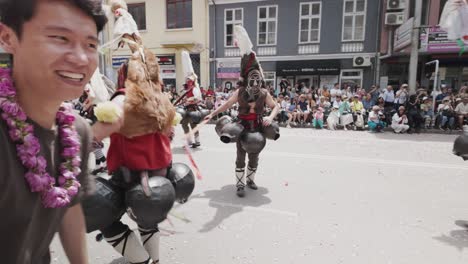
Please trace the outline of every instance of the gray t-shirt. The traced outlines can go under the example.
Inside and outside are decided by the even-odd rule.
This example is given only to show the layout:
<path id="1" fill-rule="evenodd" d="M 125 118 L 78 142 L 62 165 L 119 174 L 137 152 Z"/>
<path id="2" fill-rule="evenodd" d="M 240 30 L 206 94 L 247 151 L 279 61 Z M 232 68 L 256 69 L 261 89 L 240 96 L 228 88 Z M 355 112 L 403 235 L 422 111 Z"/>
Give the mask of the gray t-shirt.
<path id="1" fill-rule="evenodd" d="M 58 229 L 66 208 L 52 209 L 43 208 L 39 194 L 31 192 L 24 177 L 25 169 L 17 156 L 16 148 L 8 134 L 8 129 L 4 120 L 0 118 L 0 214 L 1 218 L 0 223 L 0 263 L 17 264 L 41 264 L 50 263 L 49 245 Z M 90 128 L 84 119 L 76 115 L 75 126 L 81 138 L 82 145 L 81 150 L 81 173 L 78 178 L 82 186 L 79 193 L 73 200 L 73 204 L 78 203 L 82 197 L 93 189 L 93 182 L 87 172 L 87 164 L 91 141 L 91 135 Z M 60 164 L 60 150 L 59 139 L 55 130 L 47 130 L 30 121 L 34 126 L 34 132 L 41 145 L 41 154 L 47 159 L 47 171 L 57 178 L 57 169 Z"/>

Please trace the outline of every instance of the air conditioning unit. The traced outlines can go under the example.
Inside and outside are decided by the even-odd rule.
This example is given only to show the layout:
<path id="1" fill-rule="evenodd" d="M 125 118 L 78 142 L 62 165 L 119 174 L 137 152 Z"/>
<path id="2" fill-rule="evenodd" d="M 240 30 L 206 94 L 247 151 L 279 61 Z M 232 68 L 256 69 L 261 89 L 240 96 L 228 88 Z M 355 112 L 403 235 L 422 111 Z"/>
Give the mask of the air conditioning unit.
<path id="1" fill-rule="evenodd" d="M 385 17 L 385 24 L 388 25 L 401 25 L 406 21 L 404 21 L 405 16 L 403 12 L 397 12 L 399 13 L 394 12 L 396 13 L 387 13 Z"/>
<path id="2" fill-rule="evenodd" d="M 369 56 L 357 56 L 353 58 L 353 66 L 356 67 L 368 67 L 372 65 L 371 61 L 371 57 Z"/>
<path id="3" fill-rule="evenodd" d="M 406 7 L 406 0 L 388 0 L 387 3 L 387 10 L 398 10 L 405 9 Z"/>

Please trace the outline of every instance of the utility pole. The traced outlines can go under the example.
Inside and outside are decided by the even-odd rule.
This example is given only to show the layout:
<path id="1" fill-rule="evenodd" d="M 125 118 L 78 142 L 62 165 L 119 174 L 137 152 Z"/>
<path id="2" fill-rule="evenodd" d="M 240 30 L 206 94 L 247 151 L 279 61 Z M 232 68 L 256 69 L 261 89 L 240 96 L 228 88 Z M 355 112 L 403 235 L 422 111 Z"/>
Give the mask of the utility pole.
<path id="1" fill-rule="evenodd" d="M 418 66 L 419 47 L 420 31 L 422 11 L 422 0 L 416 0 L 415 6 L 414 19 L 413 31 L 411 47 L 411 53 L 409 71 L 409 94 L 416 94 L 416 85 Z"/>

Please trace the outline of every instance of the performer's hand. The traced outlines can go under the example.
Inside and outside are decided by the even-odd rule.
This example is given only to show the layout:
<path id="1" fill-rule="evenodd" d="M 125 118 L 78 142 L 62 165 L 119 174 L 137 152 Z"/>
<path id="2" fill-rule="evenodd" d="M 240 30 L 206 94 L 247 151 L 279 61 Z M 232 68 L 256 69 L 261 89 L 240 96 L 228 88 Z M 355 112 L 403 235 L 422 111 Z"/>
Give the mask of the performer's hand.
<path id="1" fill-rule="evenodd" d="M 206 121 L 210 121 L 213 117 L 213 116 L 211 113 L 207 115 L 204 119 Z"/>
<path id="2" fill-rule="evenodd" d="M 95 138 L 99 141 L 100 141 L 114 133 L 119 131 L 123 124 L 123 117 L 120 117 L 119 120 L 113 123 L 96 122 L 92 127 L 93 133 Z"/>
<path id="3" fill-rule="evenodd" d="M 265 126 L 269 126 L 271 125 L 273 121 L 271 117 L 267 117 L 263 119 L 263 125 Z"/>

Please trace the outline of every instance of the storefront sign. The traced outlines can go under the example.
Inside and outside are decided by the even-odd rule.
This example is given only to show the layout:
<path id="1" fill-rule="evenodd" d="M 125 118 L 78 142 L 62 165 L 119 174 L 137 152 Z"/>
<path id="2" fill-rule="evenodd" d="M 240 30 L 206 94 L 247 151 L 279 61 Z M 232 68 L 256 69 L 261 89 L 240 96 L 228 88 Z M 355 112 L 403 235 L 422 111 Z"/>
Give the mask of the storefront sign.
<path id="1" fill-rule="evenodd" d="M 163 55 L 165 56 L 157 56 L 159 65 L 163 66 L 164 65 L 175 65 L 175 56 L 171 55 L 167 56 Z M 113 57 L 112 60 L 112 64 L 113 68 L 118 68 L 130 58 L 130 56 L 120 56 L 116 57 Z"/>
<path id="2" fill-rule="evenodd" d="M 162 65 L 160 66 L 160 70 L 161 78 L 164 79 L 176 79 L 176 69 L 175 65 Z"/>
<path id="3" fill-rule="evenodd" d="M 339 61 L 335 60 L 331 60 L 327 61 L 283 61 L 277 62 L 277 76 L 285 76 L 308 75 L 339 75 L 340 73 Z"/>
<path id="4" fill-rule="evenodd" d="M 238 79 L 240 76 L 240 61 L 236 62 L 218 62 L 217 65 L 217 78 L 222 79 Z"/>
<path id="5" fill-rule="evenodd" d="M 420 37 L 421 41 L 421 52 L 438 53 L 457 53 L 462 49 L 458 45 L 456 41 L 448 40 L 447 37 L 447 33 L 438 27 L 433 27 L 429 28 L 422 28 Z M 465 48 L 468 49 L 468 45 L 465 44 Z"/>
<path id="6" fill-rule="evenodd" d="M 402 25 L 396 29 L 394 36 L 394 51 L 398 51 L 410 45 L 412 40 L 412 35 L 414 20 L 414 18 L 410 18 Z"/>

